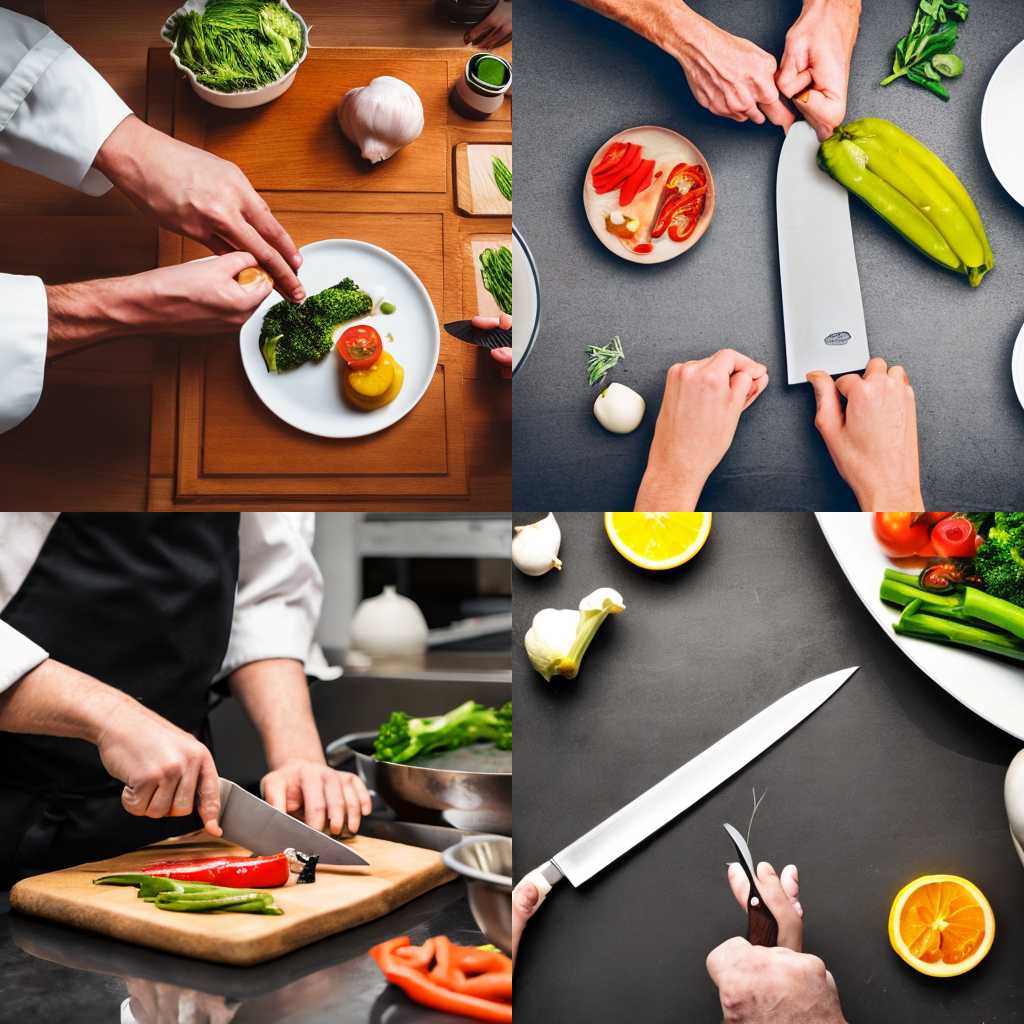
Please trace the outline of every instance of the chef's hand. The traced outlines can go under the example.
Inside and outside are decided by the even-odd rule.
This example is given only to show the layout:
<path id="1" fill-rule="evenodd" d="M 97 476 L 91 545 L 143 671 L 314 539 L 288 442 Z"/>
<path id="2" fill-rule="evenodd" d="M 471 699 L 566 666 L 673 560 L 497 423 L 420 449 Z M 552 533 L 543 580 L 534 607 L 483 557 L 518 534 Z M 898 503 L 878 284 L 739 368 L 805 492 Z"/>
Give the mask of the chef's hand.
<path id="1" fill-rule="evenodd" d="M 512 39 L 512 0 L 498 0 L 494 8 L 478 23 L 466 30 L 464 37 L 464 43 L 474 45 L 482 49 L 495 49 Z"/>
<path id="2" fill-rule="evenodd" d="M 768 386 L 767 367 L 732 349 L 724 349 L 706 358 L 673 365 L 669 370 L 645 473 L 637 495 L 635 507 L 637 511 L 694 510 L 708 477 L 730 447 L 741 415 Z"/>
<path id="3" fill-rule="evenodd" d="M 540 903 L 540 895 L 535 885 L 530 882 L 515 886 L 512 895 L 512 931 L 511 942 L 513 959 L 515 958 L 519 942 L 523 931 L 528 921 L 536 910 Z"/>
<path id="4" fill-rule="evenodd" d="M 775 77 L 777 65 L 774 57 L 746 39 L 730 34 L 687 8 L 682 22 L 684 35 L 677 36 L 671 49 L 681 66 L 694 96 L 699 103 L 713 113 L 741 122 L 749 120 L 761 125 L 767 120 L 787 131 L 795 117 L 780 99 Z"/>
<path id="5" fill-rule="evenodd" d="M 775 917 L 779 927 L 778 946 L 773 948 L 751 946 L 746 939 L 735 937 L 718 946 L 707 958 L 707 969 L 719 992 L 724 1021 L 728 1024 L 845 1024 L 834 979 L 820 958 L 802 953 L 802 909 L 799 899 L 798 873 L 795 865 L 788 865 L 778 876 L 770 864 L 763 862 L 757 866 L 757 886 L 765 904 Z M 740 866 L 735 863 L 729 865 L 728 882 L 737 902 L 746 914 L 749 884 Z"/>
<path id="6" fill-rule="evenodd" d="M 49 319 L 47 358 L 58 357 L 81 346 L 112 337 L 144 333 L 207 334 L 241 326 L 272 289 L 264 280 L 246 288 L 234 281 L 242 269 L 257 265 L 250 253 L 230 254 L 159 268 L 130 276 L 46 287 Z"/>
<path id="7" fill-rule="evenodd" d="M 340 834 L 346 825 L 353 834 L 358 832 L 362 815 L 368 815 L 372 809 L 372 800 L 362 780 L 352 773 L 334 770 L 321 761 L 293 759 L 263 777 L 261 787 L 263 798 L 274 807 L 290 814 L 301 814 L 306 824 L 322 832 L 327 824 L 331 833 Z"/>
<path id="8" fill-rule="evenodd" d="M 160 225 L 199 241 L 218 254 L 240 251 L 252 253 L 260 265 L 273 277 L 279 292 L 296 303 L 306 295 L 295 273 L 303 261 L 293 241 L 238 166 L 160 132 L 133 115 L 124 119 L 106 140 L 97 155 L 93 165 L 131 199 L 134 204 L 152 216 Z"/>
<path id="9" fill-rule="evenodd" d="M 95 741 L 103 766 L 111 776 L 123 782 L 122 803 L 128 814 L 153 818 L 187 816 L 196 811 L 210 835 L 221 836 L 218 820 L 220 811 L 218 771 L 208 748 L 193 736 L 126 695 L 119 695 Z"/>
<path id="10" fill-rule="evenodd" d="M 487 329 L 500 328 L 504 330 L 510 330 L 512 325 L 512 319 L 510 315 L 502 313 L 498 317 L 488 316 L 474 316 L 471 321 L 474 326 L 481 329 Z M 512 375 L 513 354 L 510 346 L 490 350 L 491 357 L 501 368 L 501 374 L 504 379 L 511 379 Z"/>
<path id="11" fill-rule="evenodd" d="M 122 1006 L 122 1024 L 220 1024 L 231 1024 L 244 1003 L 228 1000 L 223 996 L 186 989 L 170 984 L 137 978 L 127 978 L 126 983 L 128 998 Z"/>
<path id="12" fill-rule="evenodd" d="M 820 140 L 828 138 L 845 117 L 851 56 L 859 29 L 860 0 L 804 0 L 803 10 L 787 34 L 785 49 L 775 79 L 780 93 L 793 99 L 798 110 L 815 130 Z"/>
<path id="13" fill-rule="evenodd" d="M 888 367 L 884 359 L 877 357 L 870 360 L 863 374 L 849 373 L 834 381 L 825 371 L 813 371 L 806 376 L 813 387 L 817 404 L 815 423 L 839 472 L 853 490 L 863 511 L 905 510 L 924 511 L 925 507 L 921 493 L 915 399 L 906 371 L 899 365 Z M 846 399 L 845 410 L 840 398 Z"/>

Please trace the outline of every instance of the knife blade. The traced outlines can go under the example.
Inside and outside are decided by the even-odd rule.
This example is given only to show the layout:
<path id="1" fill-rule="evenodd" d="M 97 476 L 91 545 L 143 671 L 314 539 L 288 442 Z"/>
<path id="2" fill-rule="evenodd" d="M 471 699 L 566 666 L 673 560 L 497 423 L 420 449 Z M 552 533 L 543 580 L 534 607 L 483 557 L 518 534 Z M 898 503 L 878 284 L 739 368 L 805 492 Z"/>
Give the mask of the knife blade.
<path id="1" fill-rule="evenodd" d="M 512 329 L 492 328 L 481 328 L 474 326 L 471 320 L 452 321 L 444 325 L 446 332 L 459 340 L 491 350 L 504 347 L 512 347 Z"/>
<path id="2" fill-rule="evenodd" d="M 805 383 L 806 373 L 815 369 L 837 374 L 865 368 L 869 353 L 860 286 L 855 256 L 847 190 L 817 167 L 818 139 L 813 129 L 803 120 L 790 127 L 783 144 L 777 169 L 777 218 L 779 257 L 788 379 L 789 384 Z"/>
<path id="3" fill-rule="evenodd" d="M 558 881 L 568 879 L 572 885 L 578 887 L 663 827 L 729 778 L 780 739 L 833 695 L 859 668 L 854 666 L 830 674 L 802 685 L 776 701 L 673 772 L 521 879 L 519 885 L 532 881 L 540 895 L 539 905 Z"/>
<path id="4" fill-rule="evenodd" d="M 353 850 L 345 845 L 281 811 L 231 781 L 220 777 L 220 795 L 221 813 L 219 823 L 225 838 L 255 854 L 272 854 L 291 848 L 320 858 L 320 865 L 341 866 L 368 866 L 368 862 Z"/>

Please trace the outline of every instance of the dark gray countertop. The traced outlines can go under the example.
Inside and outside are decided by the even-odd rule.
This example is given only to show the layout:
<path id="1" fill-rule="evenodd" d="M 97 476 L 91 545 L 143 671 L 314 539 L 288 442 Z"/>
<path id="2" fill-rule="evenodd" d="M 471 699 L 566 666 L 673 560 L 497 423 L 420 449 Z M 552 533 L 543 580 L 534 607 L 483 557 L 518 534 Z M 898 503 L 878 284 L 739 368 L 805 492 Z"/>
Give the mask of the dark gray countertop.
<path id="1" fill-rule="evenodd" d="M 1024 1021 L 1024 987 L 1020 967 L 1024 938 L 1024 870 L 1012 849 L 1002 798 L 1003 774 L 1019 743 L 970 713 L 914 667 L 876 625 L 841 575 L 811 515 L 716 514 L 709 543 L 693 563 L 670 574 L 646 573 L 627 564 L 607 542 L 599 514 L 561 514 L 563 570 L 535 580 L 515 575 L 517 717 L 530 723 L 518 732 L 515 824 L 517 876 L 533 868 L 715 740 L 800 683 L 852 664 L 862 668 L 829 702 L 761 757 L 658 835 L 577 890 L 561 882 L 526 929 L 517 965 L 516 1000 L 520 1024 L 559 1022 L 670 1024 L 719 1020 L 717 997 L 703 965 L 708 951 L 729 936 L 745 933 L 745 920 L 727 888 L 724 865 L 734 856 L 721 824 L 729 820 L 745 831 L 754 787 L 767 791 L 750 839 L 754 858 L 799 865 L 808 950 L 823 956 L 835 976 L 850 1022 L 990 1024 Z M 997 923 L 995 945 L 983 965 L 957 980 L 928 980 L 904 965 L 888 947 L 886 916 L 901 885 L 922 873 L 958 873 L 978 883 L 993 905 Z M 623 593 L 627 610 L 602 625 L 576 680 L 547 684 L 530 667 L 520 642 L 535 612 L 545 606 L 571 607 L 597 586 L 614 586 Z"/>
<path id="2" fill-rule="evenodd" d="M 46 1021 L 50 1024 L 110 1024 L 133 1019 L 121 1016 L 121 1006 L 130 996 L 133 1018 L 140 1024 L 281 1024 L 419 1024 L 455 1024 L 462 1019 L 422 1009 L 386 983 L 367 953 L 371 945 L 404 933 L 418 944 L 430 935 L 443 934 L 462 944 L 486 942 L 473 923 L 462 883 L 458 881 L 432 891 L 383 918 L 257 967 L 244 968 L 210 964 L 143 948 L 11 912 L 6 892 L 0 895 L 0 1022 Z"/>
<path id="3" fill-rule="evenodd" d="M 769 389 L 743 417 L 735 443 L 704 491 L 702 509 L 856 509 L 813 427 L 813 398 L 807 386 L 786 387 L 774 196 L 781 131 L 716 118 L 696 106 L 676 61 L 624 29 L 565 0 L 533 0 L 516 13 L 517 101 L 514 125 L 519 186 L 514 217 L 538 264 L 542 294 L 541 335 L 515 380 L 515 508 L 632 508 L 668 365 L 730 345 L 767 363 L 772 380 Z M 981 144 L 980 113 L 984 88 L 998 62 L 1024 35 L 1024 4 L 1010 0 L 974 4 L 957 49 L 967 66 L 948 103 L 902 82 L 880 89 L 895 42 L 909 26 L 914 4 L 866 0 L 851 78 L 849 117 L 876 115 L 895 120 L 946 159 L 968 187 L 985 221 L 998 266 L 976 291 L 919 255 L 860 202 L 850 204 L 871 351 L 907 366 L 917 396 L 925 497 L 929 507 L 1007 507 L 1021 498 L 1020 453 L 1024 448 L 1024 414 L 1014 396 L 1010 374 L 1011 347 L 1024 319 L 1024 211 L 1003 191 L 988 166 Z M 616 131 L 637 124 L 662 124 L 691 137 L 709 160 L 718 188 L 718 208 L 708 234 L 690 253 L 658 267 L 633 266 L 606 251 L 588 227 L 581 203 L 583 176 L 593 153 Z M 628 359 L 612 377 L 642 392 L 649 406 L 643 426 L 627 438 L 606 434 L 590 413 L 595 390 L 586 388 L 583 347 L 622 335 Z M 710 1 L 697 5 L 701 13 L 779 56 L 799 2 Z"/>

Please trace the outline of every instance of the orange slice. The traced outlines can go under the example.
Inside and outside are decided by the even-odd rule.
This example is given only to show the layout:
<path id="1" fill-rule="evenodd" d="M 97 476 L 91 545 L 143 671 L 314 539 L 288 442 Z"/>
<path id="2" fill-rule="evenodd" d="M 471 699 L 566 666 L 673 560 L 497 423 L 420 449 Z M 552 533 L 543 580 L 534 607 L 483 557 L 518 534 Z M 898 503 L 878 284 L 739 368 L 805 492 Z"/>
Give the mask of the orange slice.
<path id="1" fill-rule="evenodd" d="M 888 927 L 890 942 L 895 952 L 915 970 L 932 977 L 953 977 L 969 971 L 984 959 L 991 948 L 995 932 L 994 914 L 984 894 L 970 881 L 956 875 L 927 875 L 915 879 L 900 890 L 892 904 Z"/>

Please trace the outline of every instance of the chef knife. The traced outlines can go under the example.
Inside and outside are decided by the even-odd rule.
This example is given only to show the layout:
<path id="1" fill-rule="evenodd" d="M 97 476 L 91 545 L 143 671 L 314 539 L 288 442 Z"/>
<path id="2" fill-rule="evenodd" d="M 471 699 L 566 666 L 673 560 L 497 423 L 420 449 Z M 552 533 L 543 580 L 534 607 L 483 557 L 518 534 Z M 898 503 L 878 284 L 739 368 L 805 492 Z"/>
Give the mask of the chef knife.
<path id="1" fill-rule="evenodd" d="M 776 198 L 779 254 L 788 384 L 804 383 L 806 374 L 814 369 L 836 374 L 863 369 L 870 358 L 850 219 L 848 191 L 817 167 L 818 137 L 806 121 L 798 121 L 788 130 L 779 159 Z"/>
<path id="2" fill-rule="evenodd" d="M 368 862 L 349 847 L 283 812 L 229 780 L 220 777 L 220 796 L 221 812 L 219 822 L 225 838 L 255 854 L 272 854 L 291 848 L 308 855 L 318 855 L 320 866 L 368 866 Z"/>
<path id="3" fill-rule="evenodd" d="M 565 878 L 578 887 L 667 824 L 742 768 L 792 729 L 836 692 L 858 669 L 854 665 L 802 685 L 778 700 L 699 754 L 521 879 L 519 886 L 530 881 L 537 887 L 541 903 L 555 884 Z"/>
<path id="4" fill-rule="evenodd" d="M 470 319 L 450 322 L 444 325 L 446 332 L 459 340 L 488 349 L 493 349 L 512 346 L 512 334 L 511 329 L 493 328 L 480 328 L 475 326 Z"/>

